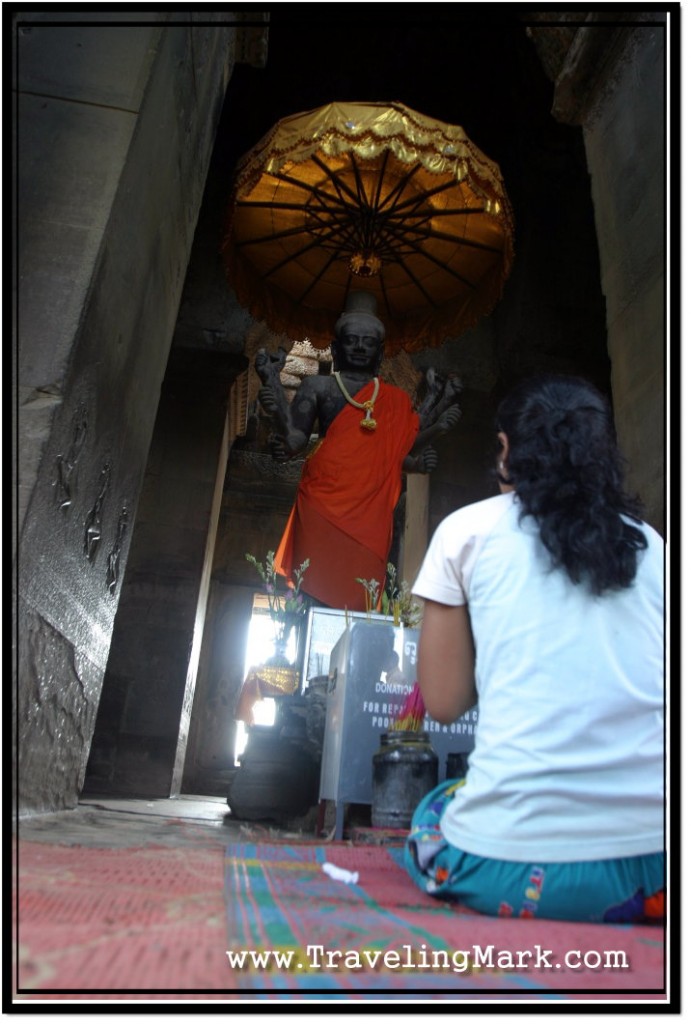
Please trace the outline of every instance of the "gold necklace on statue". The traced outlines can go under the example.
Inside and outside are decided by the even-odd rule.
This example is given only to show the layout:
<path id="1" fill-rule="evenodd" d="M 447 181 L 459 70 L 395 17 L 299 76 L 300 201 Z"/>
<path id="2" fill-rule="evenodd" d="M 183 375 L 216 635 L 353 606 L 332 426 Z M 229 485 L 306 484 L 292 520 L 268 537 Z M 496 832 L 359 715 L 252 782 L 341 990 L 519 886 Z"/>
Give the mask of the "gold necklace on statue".
<path id="1" fill-rule="evenodd" d="M 373 393 L 371 398 L 362 403 L 358 402 L 351 397 L 342 381 L 338 371 L 334 371 L 334 376 L 338 386 L 343 396 L 350 405 L 366 412 L 365 417 L 360 421 L 360 425 L 364 430 L 373 431 L 377 428 L 377 423 L 373 416 L 374 407 L 379 391 L 380 382 L 378 377 L 373 377 L 374 388 Z"/>

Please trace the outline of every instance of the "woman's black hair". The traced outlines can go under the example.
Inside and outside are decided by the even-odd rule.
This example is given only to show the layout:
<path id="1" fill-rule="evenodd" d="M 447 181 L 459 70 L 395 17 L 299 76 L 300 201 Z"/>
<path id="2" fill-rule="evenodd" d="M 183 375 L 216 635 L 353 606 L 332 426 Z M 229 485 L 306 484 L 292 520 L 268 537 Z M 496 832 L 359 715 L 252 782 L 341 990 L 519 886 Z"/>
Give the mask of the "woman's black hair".
<path id="1" fill-rule="evenodd" d="M 640 521 L 640 504 L 624 492 L 622 460 L 616 444 L 610 407 L 604 396 L 591 383 L 576 377 L 545 375 L 529 379 L 515 387 L 498 407 L 496 428 L 507 435 L 509 446 L 504 481 L 512 485 L 521 503 L 521 517 L 532 515 L 538 522 L 541 539 L 556 566 L 563 568 L 573 583 L 587 582 L 595 594 L 629 586 L 635 578 L 639 551 L 648 546 L 644 533 L 634 523 Z"/>

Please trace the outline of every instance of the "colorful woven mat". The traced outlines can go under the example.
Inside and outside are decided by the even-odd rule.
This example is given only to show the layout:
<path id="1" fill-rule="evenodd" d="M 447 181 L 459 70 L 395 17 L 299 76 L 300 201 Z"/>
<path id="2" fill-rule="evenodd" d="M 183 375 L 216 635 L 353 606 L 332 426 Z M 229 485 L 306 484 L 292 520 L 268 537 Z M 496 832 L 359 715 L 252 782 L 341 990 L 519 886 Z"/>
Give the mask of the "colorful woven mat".
<path id="1" fill-rule="evenodd" d="M 19 845 L 15 932 L 14 992 L 19 1000 L 145 999 L 183 996 L 187 999 L 260 1000 L 306 998 L 408 1000 L 429 993 L 432 1000 L 583 999 L 656 1001 L 664 998 L 664 931 L 657 927 L 571 924 L 489 918 L 432 899 L 416 889 L 401 866 L 401 847 L 246 842 L 210 849 L 192 845 L 107 849 L 24 842 Z M 324 863 L 358 876 L 356 884 L 326 874 Z"/>
<path id="2" fill-rule="evenodd" d="M 421 993 L 477 998 L 503 992 L 518 997 L 538 996 L 582 998 L 592 992 L 605 999 L 664 998 L 664 958 L 663 931 L 660 927 L 576 924 L 550 921 L 489 918 L 451 904 L 442 903 L 417 890 L 402 866 L 403 849 L 379 846 L 298 846 L 240 843 L 227 848 L 225 879 L 229 937 L 228 956 L 240 987 L 274 993 L 302 992 Z"/>

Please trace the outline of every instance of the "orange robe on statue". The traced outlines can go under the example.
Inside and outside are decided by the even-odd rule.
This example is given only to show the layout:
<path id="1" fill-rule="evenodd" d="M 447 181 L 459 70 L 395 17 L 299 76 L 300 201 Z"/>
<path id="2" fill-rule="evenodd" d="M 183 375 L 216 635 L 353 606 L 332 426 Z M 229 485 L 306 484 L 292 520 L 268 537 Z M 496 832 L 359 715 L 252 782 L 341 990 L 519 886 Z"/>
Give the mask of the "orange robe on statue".
<path id="1" fill-rule="evenodd" d="M 330 607 L 355 611 L 365 610 L 365 589 L 355 578 L 376 579 L 383 586 L 393 531 L 393 513 L 401 491 L 402 464 L 418 433 L 419 419 L 407 394 L 397 387 L 381 382 L 373 414 L 378 427 L 372 432 L 359 426 L 365 412 L 348 404 L 333 420 L 321 442 L 305 462 L 294 505 L 275 557 L 276 569 L 290 580 L 294 571 L 306 558 L 310 560 L 303 586 L 305 592 Z M 354 398 L 361 403 L 372 396 L 373 384 L 369 382 Z"/>

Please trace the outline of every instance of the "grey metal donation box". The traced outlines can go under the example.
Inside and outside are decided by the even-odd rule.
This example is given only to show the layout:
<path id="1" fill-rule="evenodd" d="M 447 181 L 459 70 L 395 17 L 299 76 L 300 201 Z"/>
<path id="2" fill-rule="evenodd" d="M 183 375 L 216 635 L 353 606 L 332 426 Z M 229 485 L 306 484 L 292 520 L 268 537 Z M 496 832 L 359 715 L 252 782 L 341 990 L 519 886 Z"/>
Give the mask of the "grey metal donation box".
<path id="1" fill-rule="evenodd" d="M 381 734 L 392 728 L 416 679 L 416 672 L 419 630 L 394 626 L 392 621 L 380 617 L 352 622 L 332 649 L 327 688 L 326 720 L 320 782 L 319 801 L 331 800 L 336 803 L 336 838 L 342 837 L 345 805 L 349 803 L 372 804 L 372 758 L 379 748 Z M 422 729 L 428 733 L 433 747 L 439 758 L 439 778 L 444 780 L 447 754 L 469 752 L 474 745 L 477 711 L 473 709 L 450 725 L 442 725 L 425 716 Z"/>
<path id="2" fill-rule="evenodd" d="M 302 667 L 301 689 L 304 690 L 313 678 L 325 678 L 329 670 L 332 651 L 349 623 L 367 619 L 367 612 L 347 612 L 343 609 L 313 608 L 308 611 L 306 637 L 306 650 Z M 376 614 L 377 620 L 384 617 Z"/>

